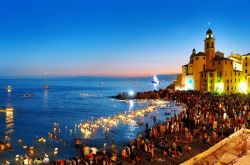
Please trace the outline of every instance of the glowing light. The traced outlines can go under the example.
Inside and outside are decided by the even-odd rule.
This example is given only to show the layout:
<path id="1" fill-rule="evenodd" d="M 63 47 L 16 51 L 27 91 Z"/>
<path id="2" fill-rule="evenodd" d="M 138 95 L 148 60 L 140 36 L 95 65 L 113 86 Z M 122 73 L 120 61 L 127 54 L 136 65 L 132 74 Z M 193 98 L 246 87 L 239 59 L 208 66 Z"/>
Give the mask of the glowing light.
<path id="1" fill-rule="evenodd" d="M 89 121 L 82 123 L 79 124 L 78 127 L 81 131 L 85 138 L 87 138 L 91 137 L 91 135 L 95 133 L 95 132 L 99 127 L 103 129 L 105 132 L 109 132 L 113 127 L 115 127 L 121 122 L 130 126 L 135 126 L 137 125 L 137 121 L 135 120 L 139 117 L 142 117 L 149 113 L 154 112 L 158 109 L 157 108 L 163 107 L 165 106 L 167 102 L 162 100 L 153 100 L 151 105 L 144 109 L 134 110 L 129 110 L 128 112 L 120 113 L 116 115 L 107 117 L 107 118 L 102 117 L 98 119 L 95 121 Z"/>
<path id="2" fill-rule="evenodd" d="M 227 116 L 226 112 L 224 112 L 223 117 L 224 121 L 227 117 Z"/>
<path id="3" fill-rule="evenodd" d="M 247 93 L 247 82 L 241 82 L 239 85 L 239 92 L 243 93 Z"/>
<path id="4" fill-rule="evenodd" d="M 185 86 L 185 90 L 194 90 L 194 88 L 193 77 L 189 76 L 187 78 L 186 76 Z"/>
<path id="5" fill-rule="evenodd" d="M 12 92 L 12 87 L 10 86 L 7 87 L 7 92 L 10 93 Z"/>
<path id="6" fill-rule="evenodd" d="M 132 90 L 131 90 L 128 92 L 129 96 L 134 96 L 135 92 Z"/>
<path id="7" fill-rule="evenodd" d="M 224 84 L 222 83 L 216 83 L 215 86 L 215 91 L 218 93 L 223 93 L 224 88 Z"/>

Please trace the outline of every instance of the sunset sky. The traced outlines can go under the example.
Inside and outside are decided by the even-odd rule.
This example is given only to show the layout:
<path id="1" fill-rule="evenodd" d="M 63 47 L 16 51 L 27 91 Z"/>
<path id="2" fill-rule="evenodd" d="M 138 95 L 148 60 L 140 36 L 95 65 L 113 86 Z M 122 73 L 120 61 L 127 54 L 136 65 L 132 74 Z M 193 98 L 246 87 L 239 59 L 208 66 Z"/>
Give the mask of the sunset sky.
<path id="1" fill-rule="evenodd" d="M 231 52 L 242 54 L 250 53 L 250 17 L 249 10 L 250 2 L 247 0 L 211 0 L 207 1 L 195 0 L 83 0 L 76 1 L 50 0 L 7 0 L 0 2 L 0 76 L 36 76 L 43 75 L 45 72 L 52 76 L 72 76 L 87 75 L 110 76 L 145 76 L 157 74 L 162 74 L 177 73 L 181 72 L 180 66 L 187 63 L 193 48 L 199 51 L 203 51 L 204 40 L 209 20 L 216 39 L 216 50 L 223 51 L 227 57 Z"/>

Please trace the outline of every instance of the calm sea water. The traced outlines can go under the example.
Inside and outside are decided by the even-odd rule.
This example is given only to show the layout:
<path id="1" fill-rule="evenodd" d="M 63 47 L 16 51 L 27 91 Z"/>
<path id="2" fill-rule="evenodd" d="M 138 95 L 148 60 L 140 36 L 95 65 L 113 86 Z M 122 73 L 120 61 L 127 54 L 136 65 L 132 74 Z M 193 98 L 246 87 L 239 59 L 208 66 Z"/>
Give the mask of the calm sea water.
<path id="1" fill-rule="evenodd" d="M 0 108 L 13 107 L 15 111 L 7 113 L 0 112 L 0 140 L 10 141 L 14 151 L 12 152 L 5 151 L 0 153 L 0 162 L 6 159 L 13 160 L 16 154 L 27 154 L 27 151 L 22 147 L 26 145 L 35 147 L 35 153 L 42 156 L 44 153 L 51 154 L 56 146 L 59 148 L 59 153 L 55 158 L 68 158 L 80 154 L 81 151 L 74 148 L 74 138 L 79 137 L 83 138 L 78 128 L 74 129 L 75 125 L 88 120 L 93 121 L 101 117 L 111 116 L 121 112 L 128 111 L 132 109 L 139 109 L 145 107 L 148 103 L 139 104 L 137 101 L 119 101 L 108 97 L 115 95 L 120 92 L 124 92 L 132 90 L 136 92 L 141 91 L 156 90 L 167 87 L 176 76 L 169 75 L 158 77 L 161 82 L 158 86 L 154 86 L 151 82 L 151 78 L 103 78 L 91 77 L 69 78 L 49 78 L 48 83 L 51 89 L 47 90 L 43 90 L 44 79 L 4 79 L 0 80 Z M 132 126 L 121 124 L 117 127 L 112 129 L 109 134 L 99 133 L 95 134 L 91 138 L 85 139 L 90 145 L 101 147 L 105 143 L 110 143 L 112 138 L 118 146 L 123 144 L 136 137 L 138 133 L 144 130 L 146 126 Z M 54 123 L 59 123 L 59 127 L 61 128 L 61 132 L 57 134 L 60 140 L 48 139 L 48 132 L 53 132 L 53 127 Z M 36 142 L 38 137 L 45 137 L 47 141 L 43 143 Z M 9 95 L 6 91 L 7 85 L 11 85 L 13 89 Z M 164 120 L 166 116 L 158 114 L 157 122 Z M 23 94 L 33 93 L 33 97 L 23 97 Z M 150 125 L 154 124 L 152 120 L 146 119 Z M 22 142 L 18 141 L 20 138 Z"/>

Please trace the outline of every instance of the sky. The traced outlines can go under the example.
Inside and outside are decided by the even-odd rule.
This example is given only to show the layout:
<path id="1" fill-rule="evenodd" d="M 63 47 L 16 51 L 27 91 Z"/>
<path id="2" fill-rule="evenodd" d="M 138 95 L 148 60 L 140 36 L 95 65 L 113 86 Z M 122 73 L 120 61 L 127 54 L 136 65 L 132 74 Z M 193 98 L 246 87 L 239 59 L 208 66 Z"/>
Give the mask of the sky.
<path id="1" fill-rule="evenodd" d="M 247 0 L 211 0 L 207 1 L 199 0 L 74 0 L 70 1 L 58 0 L 9 0 L 0 2 L 0 76 L 40 76 L 46 73 L 51 76 L 82 76 L 86 75 L 97 76 L 147 76 L 157 74 L 173 74 L 181 72 L 181 66 L 187 63 L 193 48 L 198 52 L 203 50 L 205 34 L 208 28 L 208 22 L 211 22 L 211 28 L 216 39 L 215 46 L 217 50 L 224 52 L 226 57 L 232 52 L 242 54 L 250 53 L 250 17 L 249 10 L 250 2 Z"/>

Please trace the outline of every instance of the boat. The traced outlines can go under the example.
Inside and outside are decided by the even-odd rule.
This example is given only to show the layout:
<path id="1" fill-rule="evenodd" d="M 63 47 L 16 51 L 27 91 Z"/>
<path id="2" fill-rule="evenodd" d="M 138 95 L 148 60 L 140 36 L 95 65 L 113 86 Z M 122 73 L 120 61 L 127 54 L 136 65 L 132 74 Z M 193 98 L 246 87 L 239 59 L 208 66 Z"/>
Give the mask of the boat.
<path id="1" fill-rule="evenodd" d="M 154 84 L 159 84 L 160 82 L 155 74 L 153 77 L 153 80 L 151 82 Z"/>
<path id="2" fill-rule="evenodd" d="M 7 86 L 7 92 L 10 93 L 12 92 L 12 88 L 9 84 L 9 86 Z"/>

